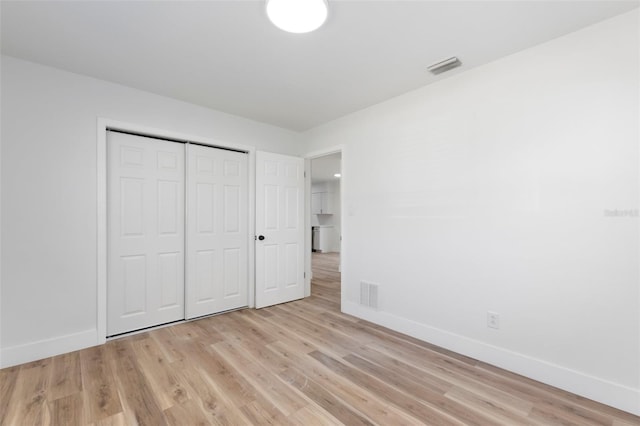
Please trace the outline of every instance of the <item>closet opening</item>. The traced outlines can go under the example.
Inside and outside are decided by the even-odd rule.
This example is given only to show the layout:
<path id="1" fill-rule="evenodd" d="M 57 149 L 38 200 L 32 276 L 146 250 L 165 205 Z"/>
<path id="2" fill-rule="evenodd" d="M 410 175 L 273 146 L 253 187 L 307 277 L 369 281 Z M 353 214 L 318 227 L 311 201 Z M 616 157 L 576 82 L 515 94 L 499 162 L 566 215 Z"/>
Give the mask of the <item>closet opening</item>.
<path id="1" fill-rule="evenodd" d="M 305 187 L 304 158 L 261 151 L 255 147 L 102 118 L 97 119 L 97 333 L 97 344 L 104 344 L 109 336 L 120 336 L 141 330 L 245 308 L 260 308 L 305 297 Z"/>
<path id="2" fill-rule="evenodd" d="M 106 132 L 107 278 L 107 318 L 106 337 L 112 337 L 165 324 L 206 316 L 249 306 L 249 164 L 247 151 L 193 142 L 187 139 L 172 138 L 107 128 Z"/>

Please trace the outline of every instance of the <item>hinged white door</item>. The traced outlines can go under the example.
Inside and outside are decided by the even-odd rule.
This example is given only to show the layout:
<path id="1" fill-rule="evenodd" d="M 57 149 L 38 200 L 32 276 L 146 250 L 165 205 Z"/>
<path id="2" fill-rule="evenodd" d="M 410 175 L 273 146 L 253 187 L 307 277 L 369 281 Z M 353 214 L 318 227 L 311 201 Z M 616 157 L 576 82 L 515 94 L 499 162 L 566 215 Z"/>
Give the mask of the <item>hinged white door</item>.
<path id="1" fill-rule="evenodd" d="M 209 147 L 194 145 L 187 145 L 187 207 L 187 261 L 186 296 L 186 318 L 192 318 L 242 307 L 248 305 L 248 163 L 247 154 Z"/>
<path id="2" fill-rule="evenodd" d="M 304 160 L 300 158 L 258 151 L 256 158 L 256 307 L 259 308 L 302 298 L 304 298 Z"/>
<path id="3" fill-rule="evenodd" d="M 107 135 L 108 153 L 108 254 L 107 336 L 183 319 L 184 311 L 184 144 L 177 143 L 109 131 Z"/>

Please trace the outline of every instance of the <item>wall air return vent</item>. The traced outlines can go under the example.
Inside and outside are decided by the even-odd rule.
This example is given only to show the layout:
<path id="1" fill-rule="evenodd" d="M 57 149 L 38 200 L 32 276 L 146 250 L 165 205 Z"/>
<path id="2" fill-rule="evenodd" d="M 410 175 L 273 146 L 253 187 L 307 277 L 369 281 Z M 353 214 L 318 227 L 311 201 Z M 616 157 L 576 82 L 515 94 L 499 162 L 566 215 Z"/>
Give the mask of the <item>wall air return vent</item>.
<path id="1" fill-rule="evenodd" d="M 362 281 L 360 283 L 360 305 L 368 307 L 375 309 L 378 309 L 378 284 Z"/>
<path id="2" fill-rule="evenodd" d="M 440 62 L 434 64 L 428 67 L 428 71 L 435 75 L 437 75 L 458 67 L 462 65 L 461 61 L 456 57 L 452 57 L 447 59 Z"/>

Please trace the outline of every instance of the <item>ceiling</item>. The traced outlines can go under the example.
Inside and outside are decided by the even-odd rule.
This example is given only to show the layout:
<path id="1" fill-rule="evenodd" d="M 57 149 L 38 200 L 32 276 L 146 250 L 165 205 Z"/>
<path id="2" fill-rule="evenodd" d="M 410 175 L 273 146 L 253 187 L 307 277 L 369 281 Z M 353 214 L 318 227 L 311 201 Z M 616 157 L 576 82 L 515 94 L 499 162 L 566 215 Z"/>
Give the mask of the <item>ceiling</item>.
<path id="1" fill-rule="evenodd" d="M 334 181 L 338 179 L 333 175 L 337 173 L 341 173 L 341 153 L 337 153 L 333 154 L 311 159 L 311 183 L 319 183 L 323 182 Z"/>
<path id="2" fill-rule="evenodd" d="M 4 54 L 121 84 L 297 131 L 303 131 L 379 102 L 637 7 L 638 1 L 517 1 L 347 1 L 329 0 L 329 20 L 320 30 L 307 34 L 290 34 L 279 30 L 268 22 L 263 1 L 236 0 L 230 1 L 1 1 L 1 47 Z M 426 71 L 427 65 L 456 55 L 464 62 L 462 67 L 436 77 Z"/>

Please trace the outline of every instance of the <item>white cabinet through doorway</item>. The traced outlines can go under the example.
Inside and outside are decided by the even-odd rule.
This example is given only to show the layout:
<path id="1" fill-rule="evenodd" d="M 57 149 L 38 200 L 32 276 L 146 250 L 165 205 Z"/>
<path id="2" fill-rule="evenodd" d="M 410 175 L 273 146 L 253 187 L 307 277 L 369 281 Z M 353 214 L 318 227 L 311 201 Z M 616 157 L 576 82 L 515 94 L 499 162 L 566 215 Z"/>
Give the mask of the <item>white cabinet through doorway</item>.
<path id="1" fill-rule="evenodd" d="M 311 194 L 311 204 L 312 214 L 333 214 L 332 204 L 331 193 L 325 192 L 317 192 Z"/>

